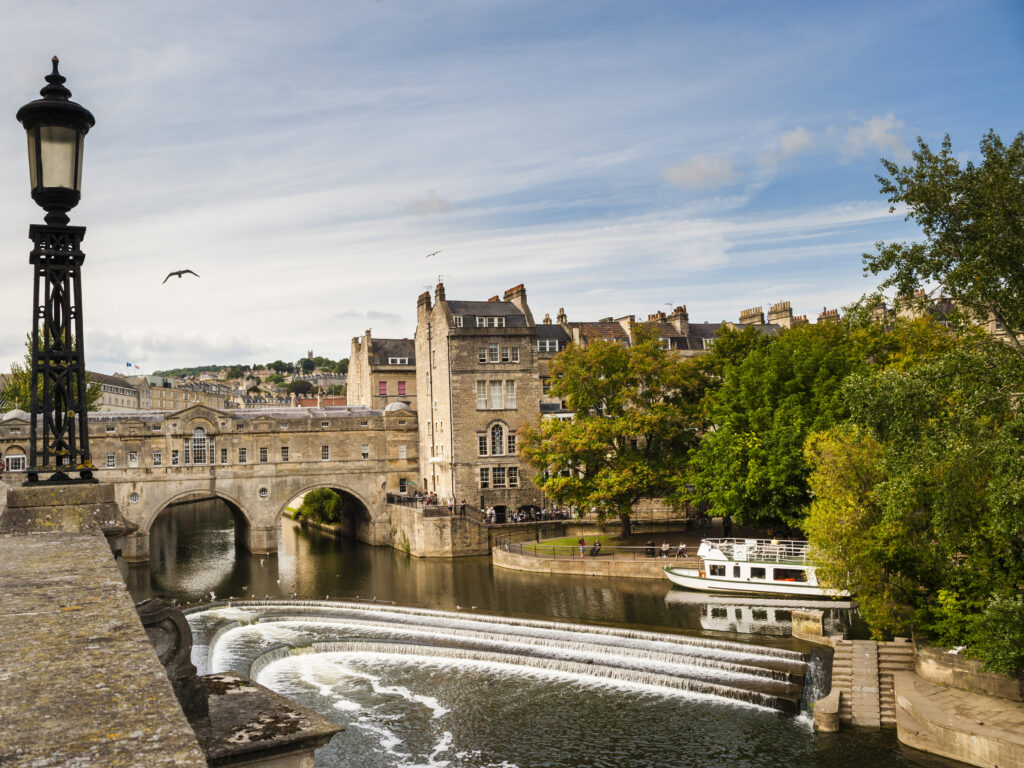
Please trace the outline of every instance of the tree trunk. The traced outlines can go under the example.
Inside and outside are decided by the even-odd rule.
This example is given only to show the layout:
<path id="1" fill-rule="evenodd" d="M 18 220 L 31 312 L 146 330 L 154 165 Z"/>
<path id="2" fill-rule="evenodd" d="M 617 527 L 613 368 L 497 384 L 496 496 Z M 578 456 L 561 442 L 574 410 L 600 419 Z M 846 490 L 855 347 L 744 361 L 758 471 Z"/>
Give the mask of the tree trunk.
<path id="1" fill-rule="evenodd" d="M 621 524 L 621 531 L 620 535 L 624 538 L 629 537 L 632 533 L 630 512 L 620 514 Z"/>

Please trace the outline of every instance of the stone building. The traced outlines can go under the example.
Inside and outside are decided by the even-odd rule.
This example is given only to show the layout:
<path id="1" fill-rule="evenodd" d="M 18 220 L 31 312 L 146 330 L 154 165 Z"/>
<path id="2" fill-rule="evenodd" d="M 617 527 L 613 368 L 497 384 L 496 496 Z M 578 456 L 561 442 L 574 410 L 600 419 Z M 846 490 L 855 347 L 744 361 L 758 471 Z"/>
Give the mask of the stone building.
<path id="1" fill-rule="evenodd" d="M 230 389 L 223 385 L 197 381 L 191 381 L 163 376 L 150 375 L 132 378 L 139 393 L 139 409 L 144 410 L 178 410 L 197 404 L 202 404 L 212 408 L 223 408 L 229 396 Z"/>
<path id="2" fill-rule="evenodd" d="M 403 402 L 415 411 L 417 407 L 416 362 L 416 345 L 413 339 L 372 339 L 371 330 L 366 330 L 362 338 L 353 338 L 351 348 L 347 378 L 347 402 L 381 410 L 394 402 Z"/>
<path id="3" fill-rule="evenodd" d="M 288 408 L 264 410 L 214 409 L 199 404 L 177 411 L 140 411 L 133 413 L 88 413 L 90 450 L 99 480 L 116 484 L 116 498 L 125 517 L 141 527 L 124 553 L 125 559 L 148 559 L 148 532 L 156 517 L 170 504 L 192 498 L 220 497 L 234 506 L 246 520 L 247 547 L 254 552 L 275 551 L 279 516 L 289 500 L 313 487 L 333 487 L 360 509 L 358 539 L 374 544 L 391 544 L 391 524 L 384 503 L 385 495 L 407 493 L 418 474 L 416 415 L 403 405 L 394 404 L 382 412 L 361 408 Z M 16 409 L 0 416 L 0 482 L 17 485 L 25 478 L 30 436 L 30 415 Z"/>
<path id="4" fill-rule="evenodd" d="M 438 284 L 432 301 L 429 293 L 422 294 L 417 301 L 417 324 L 415 340 L 421 475 L 423 489 L 436 492 L 442 499 L 454 498 L 484 509 L 492 506 L 500 514 L 529 506 L 540 507 L 544 499 L 532 481 L 532 470 L 517 456 L 516 434 L 524 424 L 537 422 L 540 412 L 541 390 L 538 361 L 538 333 L 522 284 L 486 301 L 447 300 L 443 284 Z"/>
<path id="5" fill-rule="evenodd" d="M 100 386 L 101 396 L 96 409 L 101 412 L 118 412 L 137 411 L 140 407 L 139 393 L 136 387 L 126 379 L 120 376 L 103 374 L 92 372 L 87 372 L 87 379 L 90 384 L 94 383 Z"/>

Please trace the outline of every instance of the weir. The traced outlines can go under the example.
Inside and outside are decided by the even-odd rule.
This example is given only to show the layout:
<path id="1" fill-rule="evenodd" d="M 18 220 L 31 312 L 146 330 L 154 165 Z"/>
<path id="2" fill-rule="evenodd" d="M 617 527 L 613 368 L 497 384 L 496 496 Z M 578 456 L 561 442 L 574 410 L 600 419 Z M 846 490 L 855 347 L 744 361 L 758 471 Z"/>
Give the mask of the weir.
<path id="1" fill-rule="evenodd" d="M 657 688 L 667 693 L 679 691 L 738 702 L 792 714 L 798 714 L 807 661 L 805 655 L 788 650 L 686 636 L 596 626 L 338 601 L 239 601 L 226 608 L 198 609 L 189 613 L 198 648 L 203 645 L 208 658 L 196 661 L 203 666 L 209 659 L 211 673 L 225 668 L 248 674 L 292 653 L 327 653 L 363 657 L 374 654 L 448 660 L 454 665 L 483 662 L 505 668 L 522 668 Z"/>

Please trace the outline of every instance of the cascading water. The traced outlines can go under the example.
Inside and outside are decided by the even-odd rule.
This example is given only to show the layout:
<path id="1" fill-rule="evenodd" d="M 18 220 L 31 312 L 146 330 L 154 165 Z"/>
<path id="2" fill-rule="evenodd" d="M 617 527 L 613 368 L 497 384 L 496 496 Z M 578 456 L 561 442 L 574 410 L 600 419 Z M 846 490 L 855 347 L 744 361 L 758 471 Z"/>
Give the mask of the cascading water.
<path id="1" fill-rule="evenodd" d="M 539 702 L 558 701 L 557 708 L 564 711 L 567 696 L 577 710 L 581 693 L 588 702 L 619 698 L 643 709 L 658 701 L 670 709 L 701 704 L 708 708 L 797 713 L 806 663 L 804 655 L 788 650 L 703 638 L 585 625 L 338 601 L 251 601 L 191 612 L 196 666 L 207 673 L 231 670 L 245 674 L 346 724 L 360 745 L 379 761 L 359 765 L 404 766 L 525 765 L 515 759 L 497 761 L 493 746 L 478 743 L 486 725 L 474 727 L 469 749 L 456 749 L 466 742 L 459 725 L 484 709 L 499 707 L 491 695 L 499 690 L 501 707 L 517 701 L 529 711 Z M 335 755 L 326 764 L 349 765 Z"/>
<path id="2" fill-rule="evenodd" d="M 832 648 L 819 648 L 815 647 L 810 653 L 805 676 L 805 682 L 800 704 L 802 710 L 807 711 L 811 710 L 815 702 L 827 696 L 831 691 L 832 665 L 834 654 Z"/>

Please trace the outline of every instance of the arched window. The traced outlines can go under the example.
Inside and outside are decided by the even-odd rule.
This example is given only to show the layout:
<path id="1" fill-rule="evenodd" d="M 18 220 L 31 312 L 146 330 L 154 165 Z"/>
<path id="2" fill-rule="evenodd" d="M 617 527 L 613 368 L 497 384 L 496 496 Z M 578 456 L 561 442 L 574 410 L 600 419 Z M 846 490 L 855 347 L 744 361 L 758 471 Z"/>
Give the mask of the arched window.
<path id="1" fill-rule="evenodd" d="M 207 441 L 205 429 L 197 427 L 193 430 L 192 437 L 192 464 L 207 464 Z"/>
<path id="2" fill-rule="evenodd" d="M 491 437 L 491 455 L 503 455 L 505 451 L 504 440 L 504 428 L 499 424 L 495 424 L 491 429 L 490 433 Z"/>

